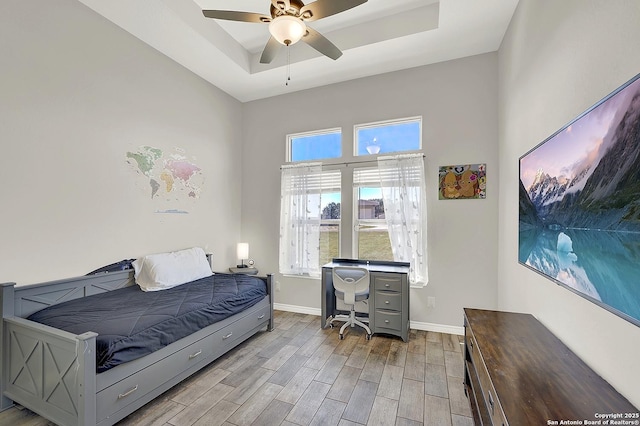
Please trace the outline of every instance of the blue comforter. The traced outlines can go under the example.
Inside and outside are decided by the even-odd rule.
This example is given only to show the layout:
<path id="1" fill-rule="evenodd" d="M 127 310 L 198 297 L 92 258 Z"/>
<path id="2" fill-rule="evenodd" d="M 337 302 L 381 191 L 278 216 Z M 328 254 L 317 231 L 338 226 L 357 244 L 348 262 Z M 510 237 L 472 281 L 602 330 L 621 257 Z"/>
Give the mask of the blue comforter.
<path id="1" fill-rule="evenodd" d="M 28 319 L 76 334 L 92 331 L 99 334 L 96 340 L 97 373 L 103 372 L 120 364 L 142 357 L 212 324 L 254 305 L 266 296 L 266 285 L 261 278 L 244 275 L 215 274 L 215 275 L 162 291 L 144 292 L 137 285 L 69 301 L 46 308 L 31 315 Z"/>

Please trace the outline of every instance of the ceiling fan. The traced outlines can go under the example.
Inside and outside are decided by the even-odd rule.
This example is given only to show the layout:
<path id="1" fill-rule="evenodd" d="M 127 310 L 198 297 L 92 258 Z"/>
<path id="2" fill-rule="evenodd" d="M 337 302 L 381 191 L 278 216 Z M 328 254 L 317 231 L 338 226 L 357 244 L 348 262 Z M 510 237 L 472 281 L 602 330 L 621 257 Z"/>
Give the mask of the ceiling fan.
<path id="1" fill-rule="evenodd" d="M 307 23 L 342 12 L 367 2 L 367 0 L 317 0 L 307 5 L 300 0 L 271 0 L 270 16 L 249 12 L 221 10 L 203 10 L 204 16 L 210 18 L 255 23 L 268 23 L 271 35 L 261 55 L 260 62 L 267 64 L 274 59 L 283 44 L 288 46 L 302 40 L 322 54 L 335 60 L 339 58 L 342 54 L 341 50 L 319 32 L 306 25 Z"/>

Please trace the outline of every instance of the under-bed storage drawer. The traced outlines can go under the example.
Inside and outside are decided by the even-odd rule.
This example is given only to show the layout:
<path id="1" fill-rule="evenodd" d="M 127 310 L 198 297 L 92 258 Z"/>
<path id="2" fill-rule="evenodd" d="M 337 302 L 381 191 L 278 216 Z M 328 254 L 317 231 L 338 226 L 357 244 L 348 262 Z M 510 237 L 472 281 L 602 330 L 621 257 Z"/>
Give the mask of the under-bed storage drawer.
<path id="1" fill-rule="evenodd" d="M 228 348 L 234 346 L 235 342 L 240 339 L 256 326 L 258 326 L 266 321 L 270 318 L 270 306 L 266 306 L 258 310 L 247 315 L 235 322 L 226 326 L 216 333 L 215 334 L 215 338 L 213 343 L 215 352 L 222 350 L 226 351 Z"/>
<path id="2" fill-rule="evenodd" d="M 265 324 L 270 319 L 270 305 L 258 309 L 250 308 L 250 312 L 244 316 L 207 336 L 189 345 L 120 381 L 108 387 L 97 393 L 97 401 L 96 418 L 98 422 L 119 411 L 184 371 L 191 369 L 195 371 L 220 356 L 250 334 L 257 327 Z"/>
<path id="3" fill-rule="evenodd" d="M 188 346 L 105 389 L 97 393 L 97 403 L 96 416 L 98 423 L 109 415 L 118 411 L 172 378 L 181 372 L 199 364 L 213 354 L 215 333 Z"/>

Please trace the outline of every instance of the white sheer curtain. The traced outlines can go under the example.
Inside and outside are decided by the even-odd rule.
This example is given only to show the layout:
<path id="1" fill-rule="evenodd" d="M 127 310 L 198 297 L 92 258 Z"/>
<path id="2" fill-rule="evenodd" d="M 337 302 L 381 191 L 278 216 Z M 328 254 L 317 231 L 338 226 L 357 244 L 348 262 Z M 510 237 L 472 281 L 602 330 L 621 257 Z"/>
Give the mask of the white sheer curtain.
<path id="1" fill-rule="evenodd" d="M 282 166 L 281 191 L 281 202 L 279 256 L 279 270 L 281 274 L 320 276 L 319 254 L 320 234 L 322 170 L 322 163 L 307 163 L 302 165 Z"/>
<path id="2" fill-rule="evenodd" d="M 412 286 L 425 286 L 428 280 L 427 241 L 427 204 L 426 197 L 424 163 L 422 154 L 407 154 L 403 155 L 378 157 L 378 166 L 386 220 L 394 258 L 395 261 L 410 262 L 410 281 Z"/>

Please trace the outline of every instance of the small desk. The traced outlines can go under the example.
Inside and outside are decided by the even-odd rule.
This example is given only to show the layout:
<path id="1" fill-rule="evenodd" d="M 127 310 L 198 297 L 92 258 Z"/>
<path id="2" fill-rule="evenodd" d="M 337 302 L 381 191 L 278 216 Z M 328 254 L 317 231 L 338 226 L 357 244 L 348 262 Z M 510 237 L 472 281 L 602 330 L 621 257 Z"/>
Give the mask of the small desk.
<path id="1" fill-rule="evenodd" d="M 321 303 L 322 307 L 321 320 L 321 327 L 325 328 L 336 314 L 349 312 L 336 310 L 336 300 L 333 285 L 333 268 L 341 266 L 363 267 L 370 271 L 370 292 L 368 304 L 369 308 L 369 326 L 373 334 L 378 333 L 392 334 L 401 337 L 404 341 L 408 341 L 409 321 L 409 263 L 405 262 L 373 261 L 350 259 L 335 259 L 322 267 Z"/>

